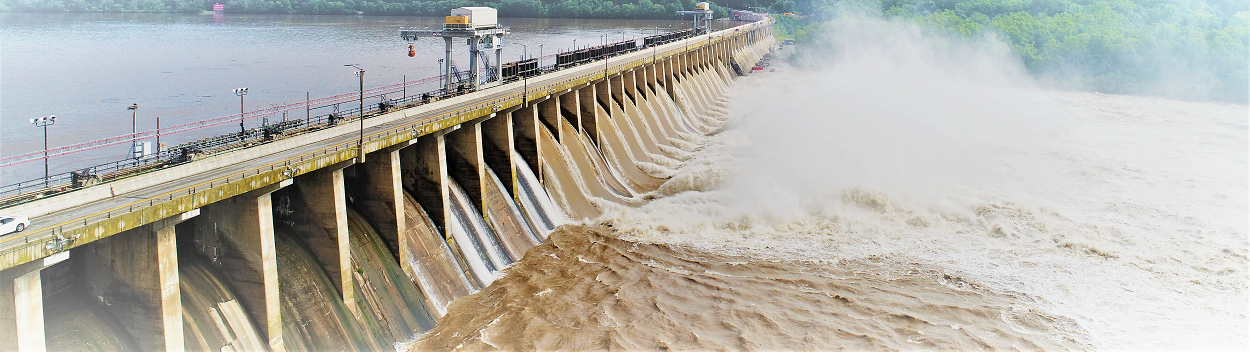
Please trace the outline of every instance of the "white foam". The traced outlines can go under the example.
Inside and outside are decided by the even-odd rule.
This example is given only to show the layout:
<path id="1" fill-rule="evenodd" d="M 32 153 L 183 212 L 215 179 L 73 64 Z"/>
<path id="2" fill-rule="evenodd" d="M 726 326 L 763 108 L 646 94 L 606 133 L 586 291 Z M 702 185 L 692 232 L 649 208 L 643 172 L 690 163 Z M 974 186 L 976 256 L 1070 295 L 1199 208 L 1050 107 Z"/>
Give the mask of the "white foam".
<path id="1" fill-rule="evenodd" d="M 669 195 L 639 208 L 613 208 L 604 218 L 631 240 L 668 243 L 762 257 L 826 260 L 889 257 L 935 266 L 986 288 L 1026 298 L 1049 313 L 1070 317 L 1091 337 L 1094 347 L 1108 349 L 1249 348 L 1247 316 L 1247 120 L 1246 107 L 1097 94 L 1047 91 L 1031 87 L 999 42 L 964 42 L 930 35 L 907 25 L 870 20 L 854 20 L 834 26 L 831 64 L 801 72 L 787 68 L 739 86 L 731 128 L 708 139 L 657 193 Z M 770 76 L 786 85 L 766 84 Z"/>

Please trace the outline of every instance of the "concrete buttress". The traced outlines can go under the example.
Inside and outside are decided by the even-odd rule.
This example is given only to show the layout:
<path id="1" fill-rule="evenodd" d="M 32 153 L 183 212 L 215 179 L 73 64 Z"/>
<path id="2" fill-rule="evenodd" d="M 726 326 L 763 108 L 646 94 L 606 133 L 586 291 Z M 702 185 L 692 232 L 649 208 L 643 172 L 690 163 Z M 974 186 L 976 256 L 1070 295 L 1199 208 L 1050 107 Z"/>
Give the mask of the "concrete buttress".
<path id="1" fill-rule="evenodd" d="M 290 182 L 283 182 L 203 207 L 201 216 L 194 219 L 195 239 L 201 252 L 211 260 L 235 287 L 241 302 L 257 324 L 263 336 L 267 338 L 270 348 L 275 351 L 286 351 L 282 336 L 282 321 L 280 312 L 279 287 L 271 193 Z"/>
<path id="2" fill-rule="evenodd" d="M 513 145 L 516 151 L 530 168 L 535 172 L 540 182 L 542 181 L 542 168 L 540 162 L 539 144 L 540 139 L 537 134 L 541 125 L 538 118 L 538 106 L 535 104 L 530 104 L 512 112 L 512 118 L 513 130 L 515 137 Z"/>
<path id="3" fill-rule="evenodd" d="M 198 209 L 126 231 L 88 244 L 90 250 L 81 250 L 75 260 L 83 262 L 84 275 L 82 279 L 90 296 L 97 297 L 130 334 L 141 349 L 147 351 L 178 351 L 183 349 L 183 318 L 179 284 L 176 225 L 199 214 Z"/>
<path id="4" fill-rule="evenodd" d="M 521 109 L 500 113 L 495 117 L 485 120 L 480 124 L 483 143 L 483 160 L 499 177 L 510 197 L 516 197 L 517 182 L 515 174 L 516 170 L 512 158 L 516 151 L 514 133 L 513 112 L 526 109 Z"/>
<path id="5" fill-rule="evenodd" d="M 595 146 L 599 145 L 599 137 L 597 131 L 596 84 L 592 84 L 577 90 L 578 100 L 578 108 L 580 128 L 580 132 L 586 135 Z"/>
<path id="6" fill-rule="evenodd" d="M 0 351 L 46 351 L 46 345 L 42 281 L 40 271 L 49 265 L 45 265 L 46 260 L 39 260 L 8 269 L 0 273 L 0 342 Z M 70 253 L 64 252 L 66 257 Z"/>
<path id="7" fill-rule="evenodd" d="M 457 130 L 445 134 L 445 142 L 450 151 L 448 155 L 447 175 L 461 186 L 470 200 L 476 206 L 478 213 L 483 213 L 485 208 L 483 198 L 484 166 L 481 127 L 479 122 L 466 122 Z M 447 222 L 454 221 L 449 217 Z"/>
<path id="8" fill-rule="evenodd" d="M 366 163 L 353 166 L 357 172 L 359 183 L 348 186 L 358 192 L 353 192 L 353 202 L 371 222 L 393 256 L 399 256 L 399 236 L 406 231 L 406 216 L 403 209 L 404 200 L 399 152 L 402 147 L 397 146 L 380 150 L 369 155 Z"/>
<path id="9" fill-rule="evenodd" d="M 291 204 L 293 215 L 290 225 L 298 229 L 294 233 L 301 237 L 324 268 L 335 288 L 341 296 L 345 305 L 354 314 L 358 314 L 352 273 L 349 230 L 347 216 L 346 186 L 344 179 L 344 169 L 352 164 L 351 160 L 297 177 L 296 186 L 274 194 L 292 198 L 279 200 Z M 378 162 L 370 158 L 370 162 Z"/>

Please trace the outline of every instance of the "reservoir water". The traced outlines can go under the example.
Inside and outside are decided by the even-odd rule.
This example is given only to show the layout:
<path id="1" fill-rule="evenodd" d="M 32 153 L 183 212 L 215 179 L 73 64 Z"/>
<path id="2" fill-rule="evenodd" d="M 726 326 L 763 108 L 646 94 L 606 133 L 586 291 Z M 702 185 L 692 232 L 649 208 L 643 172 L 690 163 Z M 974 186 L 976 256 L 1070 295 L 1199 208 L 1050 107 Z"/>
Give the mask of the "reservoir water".
<path id="1" fill-rule="evenodd" d="M 136 103 L 138 131 L 154 130 L 157 116 L 164 127 L 239 113 L 239 99 L 232 89 L 248 87 L 243 106 L 249 111 L 356 91 L 360 83 L 349 63 L 365 69 L 364 89 L 418 80 L 440 75 L 438 60 L 443 58 L 443 40 L 425 38 L 413 43 L 416 57 L 408 57 L 408 43 L 397 36 L 399 27 L 440 27 L 443 18 L 413 17 L 276 15 L 120 14 L 56 14 L 0 13 L 0 157 L 42 150 L 42 131 L 27 120 L 55 114 L 59 119 L 48 131 L 48 144 L 51 148 L 131 133 L 131 112 L 126 108 Z M 505 62 L 518 60 L 523 53 L 536 57 L 580 46 L 597 45 L 605 38 L 613 43 L 683 26 L 677 21 L 538 19 L 503 18 L 500 23 L 511 28 L 502 56 Z M 124 158 L 130 145 L 126 144 L 50 159 L 51 173 L 65 172 Z M 42 162 L 35 161 L 0 169 L 0 185 L 42 177 Z M 239 130 L 237 121 L 199 130 L 161 137 L 161 142 L 170 146 L 200 138 Z M 463 42 L 456 42 L 457 63 L 467 70 L 467 49 Z M 408 88 L 409 96 L 438 88 L 436 83 Z M 287 113 L 288 120 L 306 117 L 303 108 Z M 247 128 L 261 124 L 260 119 L 248 119 Z M 282 114 L 272 114 L 268 121 L 282 120 Z M 399 98 L 403 93 L 398 91 L 387 98 Z M 343 103 L 344 111 L 357 104 Z"/>

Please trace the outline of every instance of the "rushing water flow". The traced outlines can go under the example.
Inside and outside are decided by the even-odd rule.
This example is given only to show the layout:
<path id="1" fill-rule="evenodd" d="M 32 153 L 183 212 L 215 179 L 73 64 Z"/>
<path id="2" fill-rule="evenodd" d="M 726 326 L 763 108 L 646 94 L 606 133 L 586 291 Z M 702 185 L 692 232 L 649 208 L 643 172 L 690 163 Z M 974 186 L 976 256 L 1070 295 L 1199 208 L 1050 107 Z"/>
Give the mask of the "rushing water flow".
<path id="1" fill-rule="evenodd" d="M 306 246 L 297 239 L 281 230 L 277 230 L 275 234 L 281 306 L 283 344 L 292 350 L 377 350 L 390 344 L 379 334 L 381 329 L 373 324 L 363 324 L 354 317 L 353 313 L 343 300 L 324 270 Z M 361 287 L 356 286 L 357 298 L 362 293 Z"/>
<path id="2" fill-rule="evenodd" d="M 459 257 L 448 245 L 427 214 L 409 194 L 405 192 L 405 210 L 407 217 L 409 246 L 412 257 L 402 259 L 403 267 L 412 279 L 422 290 L 428 301 L 427 307 L 433 310 L 432 314 L 440 317 L 445 314 L 447 305 L 454 299 L 468 294 L 477 289 L 472 274 L 466 269 Z"/>
<path id="3" fill-rule="evenodd" d="M 500 270 L 515 261 L 501 246 L 498 233 L 488 225 L 480 211 L 480 207 L 471 200 L 460 185 L 456 182 L 452 181 L 449 186 L 450 197 L 452 213 L 455 218 L 453 229 L 464 232 L 464 236 L 469 239 L 475 251 L 489 260 L 489 268 L 492 274 Z"/>
<path id="4" fill-rule="evenodd" d="M 871 19 L 838 23 L 820 59 L 828 64 L 798 69 L 776 64 L 777 71 L 739 82 L 728 127 L 708 137 L 657 194 L 666 196 L 638 207 L 604 207 L 604 215 L 582 225 L 561 227 L 487 288 L 454 303 L 436 328 L 417 340 L 416 350 L 677 349 L 681 350 L 972 349 L 1247 349 L 1247 139 L 1246 106 L 1044 90 L 1031 87 L 1001 46 L 930 36 L 913 27 Z M 566 206 L 573 203 L 569 178 L 550 192 Z M 701 104 L 697 93 L 679 92 L 678 105 Z M 693 121 L 716 127 L 710 116 L 688 116 Z"/>
<path id="5" fill-rule="evenodd" d="M 467 197 L 457 184 L 452 183 L 451 192 L 451 211 L 455 221 L 448 221 L 447 228 L 458 247 L 461 254 L 470 267 L 478 282 L 488 285 L 494 280 L 495 273 L 508 263 L 504 263 L 501 254 L 493 244 L 490 234 L 480 225 L 481 218 L 474 209 L 469 207 Z"/>
<path id="6" fill-rule="evenodd" d="M 483 180 L 485 211 L 484 215 L 492 228 L 496 229 L 499 241 L 513 262 L 523 257 L 525 251 L 541 242 L 537 235 L 533 231 L 533 226 L 529 225 L 521 213 L 513 198 L 508 195 L 503 184 L 492 168 L 486 166 L 486 178 Z"/>
<path id="7" fill-rule="evenodd" d="M 563 212 L 556 205 L 541 185 L 531 168 L 519 154 L 514 153 L 513 159 L 516 163 L 518 197 L 520 201 L 519 205 L 525 214 L 528 224 L 533 227 L 533 232 L 540 237 L 540 243 L 557 226 L 568 221 Z"/>
<path id="8" fill-rule="evenodd" d="M 349 207 L 348 218 L 352 249 L 353 280 L 356 284 L 358 309 L 366 325 L 372 325 L 369 330 L 378 331 L 387 342 L 409 341 L 418 333 L 433 328 L 435 321 L 426 304 L 427 300 L 417 286 L 403 271 L 375 229 L 361 213 Z"/>

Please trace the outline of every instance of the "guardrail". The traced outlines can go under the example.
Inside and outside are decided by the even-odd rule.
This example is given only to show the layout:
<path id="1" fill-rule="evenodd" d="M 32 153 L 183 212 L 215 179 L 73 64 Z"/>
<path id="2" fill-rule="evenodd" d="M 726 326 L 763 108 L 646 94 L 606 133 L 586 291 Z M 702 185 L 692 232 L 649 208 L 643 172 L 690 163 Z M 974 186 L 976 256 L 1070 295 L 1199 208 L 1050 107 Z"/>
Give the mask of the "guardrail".
<path id="1" fill-rule="evenodd" d="M 532 101 L 553 93 L 597 80 L 618 73 L 722 41 L 726 35 L 714 36 L 715 32 L 705 40 L 659 51 L 654 50 L 652 56 L 614 64 L 606 64 L 603 70 L 594 69 L 575 77 L 562 79 L 553 82 L 540 80 L 540 85 L 522 88 L 520 92 L 512 93 L 477 103 L 471 106 L 422 118 L 416 121 L 364 136 L 357 140 L 351 140 L 225 176 L 183 187 L 157 195 L 46 227 L 34 232 L 0 239 L 0 270 L 21 263 L 12 257 L 23 245 L 33 242 L 44 243 L 45 255 L 65 250 L 76 245 L 73 238 L 61 237 L 67 232 L 76 232 L 94 222 L 104 221 L 188 196 L 192 196 L 248 178 L 281 170 L 284 177 L 290 178 L 312 171 L 289 167 L 317 159 L 345 153 L 342 157 L 359 157 L 358 153 L 377 150 L 390 146 L 374 143 L 401 134 L 409 135 L 400 137 L 409 139 L 435 132 L 444 128 Z M 119 226 L 118 231 L 129 229 L 143 224 L 126 224 Z M 759 26 L 758 22 L 747 26 Z"/>

